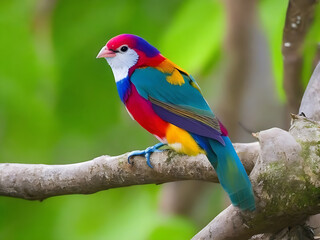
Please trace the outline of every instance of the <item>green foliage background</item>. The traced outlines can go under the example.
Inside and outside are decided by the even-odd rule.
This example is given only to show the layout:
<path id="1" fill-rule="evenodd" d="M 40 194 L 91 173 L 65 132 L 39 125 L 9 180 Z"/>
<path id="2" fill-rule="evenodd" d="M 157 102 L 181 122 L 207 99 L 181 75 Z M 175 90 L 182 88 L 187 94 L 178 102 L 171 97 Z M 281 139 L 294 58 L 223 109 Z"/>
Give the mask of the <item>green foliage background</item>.
<path id="1" fill-rule="evenodd" d="M 0 162 L 61 164 L 84 161 L 104 154 L 117 155 L 136 149 L 143 149 L 157 141 L 128 117 L 118 98 L 112 73 L 104 60 L 94 58 L 109 38 L 121 33 L 132 33 L 142 36 L 161 50 L 163 54 L 197 77 L 201 86 L 207 84 L 202 77 L 208 72 L 213 72 L 217 63 L 223 60 L 222 45 L 225 32 L 225 15 L 223 6 L 220 1 L 212 0 L 169 0 L 160 1 L 140 0 L 77 1 L 71 0 L 55 1 L 45 0 L 2 0 L 0 7 Z M 56 197 L 40 202 L 0 197 L 0 239 L 10 240 L 15 239 L 131 239 L 170 240 L 189 239 L 201 228 L 191 220 L 183 217 L 168 217 L 157 211 L 160 186 L 149 185 L 110 190 L 87 196 L 80 195 Z M 270 43 L 278 89 L 281 89 L 281 55 L 278 50 L 281 45 L 281 32 L 284 20 L 287 1 L 280 3 L 274 0 L 267 0 L 260 3 L 261 18 Z M 222 195 L 218 192 L 214 195 L 210 194 L 210 208 L 203 210 L 208 212 L 204 224 L 222 209 Z M 268 15 L 275 4 L 279 14 Z M 210 95 L 210 89 L 204 89 L 205 95 Z"/>

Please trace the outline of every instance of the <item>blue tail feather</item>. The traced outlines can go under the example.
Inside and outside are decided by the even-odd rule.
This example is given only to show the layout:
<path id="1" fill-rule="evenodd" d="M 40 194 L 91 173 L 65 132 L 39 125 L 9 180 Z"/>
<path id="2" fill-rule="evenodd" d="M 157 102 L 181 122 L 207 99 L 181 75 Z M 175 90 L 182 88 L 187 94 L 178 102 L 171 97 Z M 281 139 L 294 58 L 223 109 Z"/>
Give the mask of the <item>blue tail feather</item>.
<path id="1" fill-rule="evenodd" d="M 210 162 L 216 170 L 219 180 L 222 186 L 228 194 L 231 200 L 232 204 L 238 207 L 243 210 L 255 210 L 255 204 L 253 192 L 252 188 L 251 183 L 245 170 L 239 158 L 236 153 L 230 140 L 227 136 L 222 136 L 225 142 L 225 146 L 218 142 L 214 140 L 209 139 L 209 143 L 211 147 L 212 151 L 211 153 L 207 151 L 207 155 Z"/>
<path id="2" fill-rule="evenodd" d="M 199 145 L 202 148 L 206 151 L 209 161 L 216 171 L 221 185 L 228 194 L 232 204 L 238 207 L 243 210 L 255 210 L 255 202 L 252 188 L 251 183 L 245 170 L 237 154 L 236 153 L 230 140 L 227 136 L 222 136 L 222 137 L 226 145 L 223 145 L 219 142 L 209 138 L 190 133 Z"/>

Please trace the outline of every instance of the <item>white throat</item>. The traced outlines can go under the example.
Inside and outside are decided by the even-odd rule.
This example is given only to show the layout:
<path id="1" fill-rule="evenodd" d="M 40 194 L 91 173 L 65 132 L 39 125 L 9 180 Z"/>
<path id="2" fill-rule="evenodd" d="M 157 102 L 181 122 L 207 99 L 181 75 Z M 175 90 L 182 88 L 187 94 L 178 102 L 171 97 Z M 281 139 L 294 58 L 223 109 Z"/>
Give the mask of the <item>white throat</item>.
<path id="1" fill-rule="evenodd" d="M 121 67 L 112 67 L 113 74 L 116 82 L 120 81 L 128 76 L 128 74 L 129 68 L 125 66 Z"/>
<path id="2" fill-rule="evenodd" d="M 120 81 L 128 76 L 129 69 L 136 64 L 139 58 L 138 54 L 133 50 L 129 48 L 126 52 L 122 53 L 121 52 L 117 53 L 115 57 L 109 58 L 105 58 L 110 66 L 113 72 L 115 79 L 116 82 Z"/>

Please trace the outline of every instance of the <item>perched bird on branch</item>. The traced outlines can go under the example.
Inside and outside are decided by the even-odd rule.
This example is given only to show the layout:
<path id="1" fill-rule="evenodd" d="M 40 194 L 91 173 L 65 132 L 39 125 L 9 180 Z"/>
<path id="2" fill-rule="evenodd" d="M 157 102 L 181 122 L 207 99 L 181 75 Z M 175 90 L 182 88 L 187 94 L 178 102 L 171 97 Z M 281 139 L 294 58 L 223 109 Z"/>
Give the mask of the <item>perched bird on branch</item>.
<path id="1" fill-rule="evenodd" d="M 228 136 L 227 131 L 211 110 L 201 93 L 200 88 L 192 76 L 184 70 L 160 54 L 158 50 L 142 38 L 131 34 L 122 34 L 111 39 L 100 51 L 97 58 L 105 58 L 112 69 L 120 98 L 132 118 L 153 135 L 161 142 L 143 151 L 133 151 L 128 158 L 129 164 L 131 156 L 144 155 L 148 165 L 152 168 L 149 155 L 156 151 L 160 151 L 160 147 L 166 144 L 177 152 L 189 155 L 205 154 L 217 173 L 220 183 L 231 199 L 232 204 L 243 210 L 255 210 L 255 203 L 251 183 L 244 168 L 237 155 Z"/>

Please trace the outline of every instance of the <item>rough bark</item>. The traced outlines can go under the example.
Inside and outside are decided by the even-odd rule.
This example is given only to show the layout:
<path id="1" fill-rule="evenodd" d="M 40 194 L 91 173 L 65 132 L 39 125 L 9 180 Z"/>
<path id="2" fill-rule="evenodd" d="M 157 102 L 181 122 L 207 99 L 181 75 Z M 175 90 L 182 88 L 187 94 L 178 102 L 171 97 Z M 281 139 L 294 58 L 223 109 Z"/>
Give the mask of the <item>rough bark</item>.
<path id="1" fill-rule="evenodd" d="M 320 105 L 320 96 L 319 98 L 320 92 L 320 61 L 318 65 L 315 69 L 312 75 L 307 87 L 304 95 L 301 101 L 301 104 L 299 110 L 300 115 L 302 113 L 309 118 L 318 121 L 320 121 L 320 111 L 317 111 Z"/>
<path id="2" fill-rule="evenodd" d="M 201 180 L 205 181 L 218 182 L 216 174 L 205 155 L 200 155 L 193 157 L 178 154 L 170 150 L 159 153 L 152 154 L 151 159 L 154 168 L 152 169 L 147 166 L 143 157 L 135 157 L 132 161 L 134 162 L 133 166 L 127 163 L 127 158 L 128 154 L 114 157 L 106 156 L 102 156 L 89 161 L 74 164 L 58 165 L 30 164 L 24 164 L 6 163 L 0 164 L 0 196 L 8 196 L 32 200 L 42 200 L 54 196 L 70 194 L 88 194 L 103 190 L 134 185 L 149 184 L 158 184 L 175 181 L 186 180 Z M 257 142 L 246 144 L 236 144 L 235 147 L 247 171 L 250 172 L 258 156 L 259 146 Z"/>
<path id="3" fill-rule="evenodd" d="M 320 206 L 319 202 L 320 196 L 320 150 L 319 146 L 320 138 L 320 123 L 298 116 L 293 116 L 293 123 L 289 132 L 276 128 L 260 132 L 257 135 L 261 148 L 260 155 L 256 164 L 250 176 L 253 186 L 256 198 L 257 211 L 251 212 L 243 212 L 232 206 L 230 206 L 220 214 L 200 232 L 192 239 L 213 239 L 217 240 L 222 239 L 249 239 L 252 235 L 264 232 L 276 232 L 290 225 L 295 225 L 306 220 L 309 215 L 320 213 Z"/>
<path id="4" fill-rule="evenodd" d="M 313 231 L 310 227 L 303 225 L 296 225 L 298 226 L 290 227 L 286 228 L 275 234 L 270 233 L 266 234 L 259 234 L 254 236 L 249 240 L 288 240 L 286 239 L 295 240 L 312 240 L 317 239 L 314 235 Z"/>

